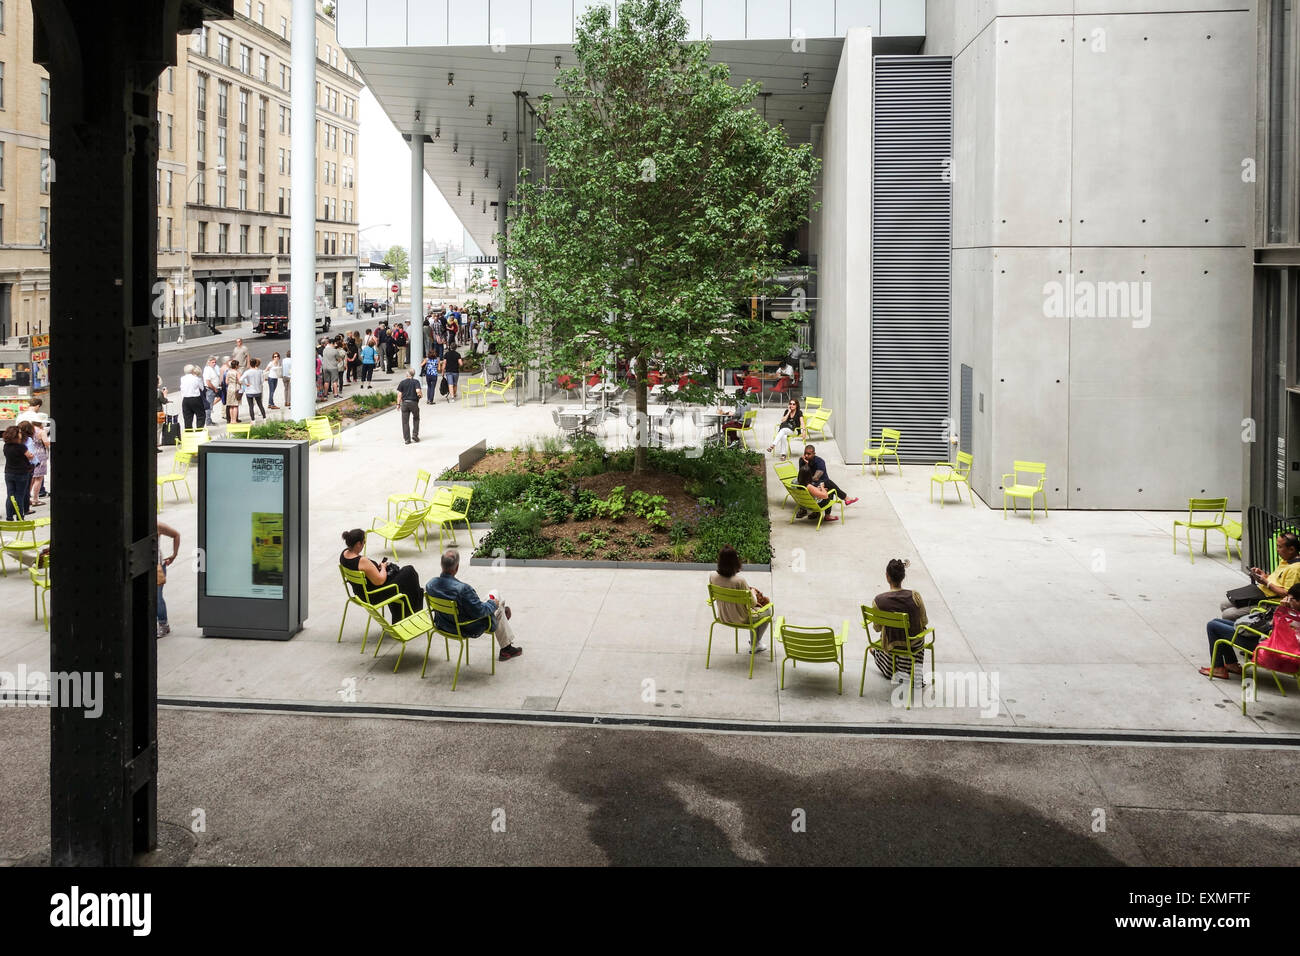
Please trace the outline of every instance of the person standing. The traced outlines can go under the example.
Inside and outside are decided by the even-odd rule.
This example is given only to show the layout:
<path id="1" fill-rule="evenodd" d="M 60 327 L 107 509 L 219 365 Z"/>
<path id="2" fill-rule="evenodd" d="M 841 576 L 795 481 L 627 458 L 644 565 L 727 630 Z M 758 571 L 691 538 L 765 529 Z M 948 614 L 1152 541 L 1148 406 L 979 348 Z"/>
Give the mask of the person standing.
<path id="1" fill-rule="evenodd" d="M 335 397 L 341 396 L 344 384 L 348 360 L 343 335 L 338 335 L 335 340 L 335 347 L 337 355 L 334 373 Z"/>
<path id="2" fill-rule="evenodd" d="M 376 362 L 376 348 L 372 337 L 367 337 L 360 350 L 361 388 L 373 390 L 372 380 Z"/>
<path id="3" fill-rule="evenodd" d="M 337 395 L 336 386 L 336 370 L 338 365 L 339 355 L 333 341 L 327 341 L 320 353 L 320 358 L 323 375 L 324 390 L 327 395 L 332 394 Z"/>
<path id="4" fill-rule="evenodd" d="M 180 386 L 183 426 L 186 430 L 196 427 L 203 427 L 204 419 L 208 417 L 204 395 L 206 390 L 203 379 L 199 378 L 197 366 L 185 365 L 180 382 Z"/>
<path id="5" fill-rule="evenodd" d="M 204 426 L 212 426 L 216 424 L 212 417 L 212 407 L 219 394 L 221 385 L 220 376 L 218 372 L 218 357 L 212 354 L 207 361 L 202 374 L 204 388 L 202 393 L 205 416 Z"/>
<path id="6" fill-rule="evenodd" d="M 250 417 L 250 423 L 255 421 L 254 402 L 261 413 L 263 420 L 266 421 L 266 412 L 263 406 L 263 378 L 264 374 L 260 366 L 260 359 L 252 358 L 248 369 L 241 375 L 241 385 L 247 401 Z"/>
<path id="7" fill-rule="evenodd" d="M 423 373 L 425 378 L 427 390 L 426 402 L 432 406 L 435 402 L 439 362 L 435 352 L 431 347 L 423 364 Z"/>
<path id="8" fill-rule="evenodd" d="M 250 355 L 248 349 L 244 346 L 242 338 L 236 338 L 236 347 L 232 350 L 231 357 L 232 360 L 239 363 L 239 368 L 248 368 Z"/>
<path id="9" fill-rule="evenodd" d="M 27 450 L 31 452 L 32 476 L 30 484 L 30 507 L 34 508 L 44 504 L 39 497 L 39 491 L 45 475 L 48 456 L 48 446 L 45 440 L 43 431 L 36 422 L 27 421 L 20 424 L 20 430 L 24 437 Z"/>
<path id="10" fill-rule="evenodd" d="M 278 351 L 273 351 L 271 358 L 266 369 L 266 376 L 269 392 L 269 402 L 268 407 L 273 410 L 279 409 L 276 403 L 276 392 L 283 366 Z"/>
<path id="11" fill-rule="evenodd" d="M 390 371 L 391 367 L 389 356 L 389 349 L 390 341 L 386 322 L 378 325 L 375 332 L 376 346 L 378 350 L 380 367 L 382 371 L 386 373 Z"/>
<path id="12" fill-rule="evenodd" d="M 449 338 L 447 347 L 444 352 L 440 370 L 444 376 L 449 386 L 449 401 L 454 404 L 456 401 L 461 359 L 453 340 Z"/>
<path id="13" fill-rule="evenodd" d="M 391 373 L 397 370 L 397 342 L 394 336 L 394 330 L 385 326 L 385 337 L 384 347 L 386 366 L 386 371 Z"/>
<path id="14" fill-rule="evenodd" d="M 346 382 L 354 383 L 358 381 L 360 360 L 358 343 L 354 332 L 348 336 L 345 344 L 347 373 Z"/>
<path id="15" fill-rule="evenodd" d="M 238 362 L 232 358 L 225 374 L 225 404 L 227 424 L 239 422 L 240 399 L 240 367 Z"/>
<path id="16" fill-rule="evenodd" d="M 397 368 L 406 368 L 408 364 L 409 333 L 404 325 L 399 323 L 393 334 L 393 341 L 396 346 L 397 364 Z M 409 325 L 409 319 L 406 324 Z"/>
<path id="17" fill-rule="evenodd" d="M 5 512 L 6 520 L 23 520 L 28 512 L 29 491 L 32 469 L 32 453 L 28 450 L 19 427 L 15 425 L 7 428 L 3 434 L 3 450 L 4 454 L 6 495 L 5 502 Z"/>
<path id="18" fill-rule="evenodd" d="M 415 369 L 408 369 L 405 377 L 398 385 L 402 431 L 405 444 L 419 443 L 420 402 L 421 390 L 415 376 Z M 413 416 L 414 426 L 412 433 L 411 420 Z"/>
<path id="19" fill-rule="evenodd" d="M 167 609 L 163 593 L 167 577 L 167 568 L 177 559 L 181 537 L 178 531 L 159 520 L 157 527 L 159 536 L 166 536 L 172 538 L 172 552 L 170 556 L 164 559 L 159 548 L 159 560 L 157 568 L 157 637 L 160 638 L 170 633 Z"/>
<path id="20" fill-rule="evenodd" d="M 283 361 L 281 376 L 283 382 L 285 398 L 285 409 L 291 408 L 291 385 L 290 381 L 292 373 L 292 355 L 291 350 L 286 350 L 286 354 Z"/>

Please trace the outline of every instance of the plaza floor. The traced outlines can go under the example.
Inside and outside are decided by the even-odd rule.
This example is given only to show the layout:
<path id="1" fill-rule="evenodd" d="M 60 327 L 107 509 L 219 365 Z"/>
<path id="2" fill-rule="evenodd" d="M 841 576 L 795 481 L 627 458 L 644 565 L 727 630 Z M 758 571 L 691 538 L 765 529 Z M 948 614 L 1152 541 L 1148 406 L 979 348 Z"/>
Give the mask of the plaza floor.
<path id="1" fill-rule="evenodd" d="M 478 440 L 504 447 L 554 432 L 550 405 L 511 406 L 495 400 L 485 408 L 466 404 L 422 406 L 421 444 L 403 445 L 398 416 L 388 412 L 345 431 L 342 449 L 310 452 L 310 615 L 304 631 L 287 643 L 202 638 L 195 622 L 195 578 L 184 570 L 195 536 L 197 507 L 168 498 L 161 518 L 182 532 L 182 556 L 165 590 L 173 633 L 159 642 L 158 691 L 163 698 L 209 701 L 326 703 L 465 710 L 466 715 L 552 712 L 726 721 L 884 726 L 1150 731 L 1212 735 L 1300 733 L 1300 694 L 1283 698 L 1269 681 L 1243 717 L 1237 683 L 1211 682 L 1196 673 L 1208 656 L 1204 622 L 1217 614 L 1220 595 L 1245 579 L 1221 551 L 1190 563 L 1185 552 L 1170 553 L 1170 513 L 1057 512 L 1033 522 L 984 505 L 929 503 L 929 466 L 908 466 L 878 478 L 842 464 L 831 442 L 818 446 L 836 480 L 861 500 L 833 525 L 791 524 L 779 485 L 768 469 L 774 555 L 771 574 L 747 574 L 792 624 L 849 626 L 841 696 L 833 664 L 787 668 L 785 690 L 779 690 L 781 646 L 773 663 L 764 655 L 747 680 L 748 656 L 734 653 L 730 631 L 717 633 L 710 669 L 704 668 L 709 615 L 701 570 L 570 569 L 462 567 L 462 576 L 480 591 L 505 595 L 524 654 L 489 671 L 487 640 L 477 644 L 455 691 L 440 641 L 435 643 L 425 679 L 419 677 L 424 648 L 413 643 L 395 674 L 398 649 L 387 641 L 379 657 L 360 653 L 363 618 L 354 608 L 338 641 L 344 594 L 337 567 L 343 529 L 369 526 L 390 493 L 409 490 L 420 467 L 438 473 Z M 907 583 L 923 595 L 937 634 L 936 664 L 944 696 L 920 694 L 910 710 L 900 707 L 890 684 L 868 665 L 863 696 L 858 696 L 866 643 L 859 607 L 885 588 L 883 566 L 894 556 L 911 560 Z M 0 584 L 8 610 L 0 639 L 0 670 L 49 668 L 49 636 L 32 616 L 32 589 L 26 575 L 11 572 Z M 401 546 L 398 561 L 416 565 L 425 581 L 437 573 L 436 553 Z M 758 435 L 770 434 L 777 411 L 760 412 Z"/>

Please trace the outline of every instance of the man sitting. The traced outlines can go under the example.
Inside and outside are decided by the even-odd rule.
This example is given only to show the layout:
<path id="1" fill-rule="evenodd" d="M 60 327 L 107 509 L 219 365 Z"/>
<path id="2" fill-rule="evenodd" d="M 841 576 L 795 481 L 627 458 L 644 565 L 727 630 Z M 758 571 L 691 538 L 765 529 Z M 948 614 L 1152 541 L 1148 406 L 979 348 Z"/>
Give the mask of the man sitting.
<path id="1" fill-rule="evenodd" d="M 490 598 L 482 602 L 473 588 L 456 577 L 460 561 L 458 552 L 453 549 L 445 552 L 441 559 L 442 574 L 426 583 L 425 590 L 429 596 L 443 600 L 455 601 L 460 622 L 459 634 L 469 637 L 476 637 L 487 631 L 494 634 L 500 647 L 498 661 L 507 661 L 522 654 L 522 648 L 514 644 L 514 636 L 508 623 L 511 613 L 509 608 Z M 433 622 L 440 629 L 456 634 L 456 622 L 449 616 L 436 611 Z"/>
<path id="2" fill-rule="evenodd" d="M 824 501 L 834 492 L 846 506 L 856 503 L 859 499 L 855 497 L 850 498 L 840 487 L 829 478 L 825 461 L 816 454 L 814 446 L 810 444 L 805 446 L 801 460 L 798 481 L 817 501 Z M 796 514 L 797 518 L 806 517 L 809 511 L 801 507 Z M 834 515 L 828 515 L 825 520 L 830 521 L 838 520 Z"/>

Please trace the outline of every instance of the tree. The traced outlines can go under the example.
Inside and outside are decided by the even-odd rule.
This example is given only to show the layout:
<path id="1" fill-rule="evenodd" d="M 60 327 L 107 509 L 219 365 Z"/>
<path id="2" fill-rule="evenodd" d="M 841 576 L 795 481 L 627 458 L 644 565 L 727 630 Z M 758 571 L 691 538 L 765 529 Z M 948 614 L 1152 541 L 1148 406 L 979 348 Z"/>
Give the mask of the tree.
<path id="1" fill-rule="evenodd" d="M 560 96 L 545 95 L 539 104 L 539 139 L 546 153 L 546 171 L 523 170 L 509 228 L 497 241 L 509 270 L 508 309 L 530 322 L 506 323 L 500 342 L 516 362 L 531 356 L 553 369 L 572 371 L 612 354 L 637 361 L 636 410 L 644 416 L 647 406 L 646 369 L 653 358 L 671 376 L 702 366 L 743 366 L 789 347 L 795 320 L 756 319 L 738 304 L 759 293 L 774 294 L 773 277 L 792 259 L 780 240 L 808 218 L 818 164 L 809 146 L 790 147 L 783 129 L 768 125 L 752 107 L 759 84 L 730 85 L 727 66 L 709 63 L 710 43 L 687 44 L 687 24 L 675 0 L 628 0 L 620 5 L 617 27 L 606 5 L 590 8 L 581 21 L 574 50 L 578 65 L 557 75 Z M 645 468 L 646 448 L 637 447 L 635 470 Z"/>
<path id="2" fill-rule="evenodd" d="M 428 277 L 431 284 L 435 286 L 442 286 L 446 284 L 449 279 L 450 270 L 448 265 L 444 262 L 440 261 L 436 261 L 428 269 Z"/>
<path id="3" fill-rule="evenodd" d="M 385 254 L 384 262 L 390 267 L 382 272 L 389 282 L 399 284 L 409 276 L 409 261 L 405 247 L 393 244 Z M 400 293 L 394 297 L 394 302 L 400 297 Z"/>

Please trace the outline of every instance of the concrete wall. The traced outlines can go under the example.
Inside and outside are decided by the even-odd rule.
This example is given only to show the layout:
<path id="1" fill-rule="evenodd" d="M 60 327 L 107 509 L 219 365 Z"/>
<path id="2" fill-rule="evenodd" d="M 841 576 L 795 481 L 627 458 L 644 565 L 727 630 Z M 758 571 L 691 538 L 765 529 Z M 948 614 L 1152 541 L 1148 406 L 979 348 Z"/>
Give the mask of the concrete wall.
<path id="1" fill-rule="evenodd" d="M 1099 0 L 929 0 L 925 53 L 955 56 L 953 382 L 962 363 L 974 368 L 974 488 L 990 503 L 1001 504 L 1000 477 L 1016 457 L 1048 462 L 1048 506 L 1087 508 L 1185 508 L 1189 495 L 1223 494 L 1236 500 L 1242 484 L 1240 435 L 1249 389 L 1251 185 L 1241 181 L 1241 161 L 1254 154 L 1255 11 L 1212 0 L 1136 0 L 1123 15 Z"/>
<path id="2" fill-rule="evenodd" d="M 872 35 L 868 29 L 851 29 L 847 35 L 833 89 L 822 138 L 822 208 L 813 226 L 820 270 L 817 339 L 818 386 L 826 408 L 833 410 L 830 426 L 841 455 L 848 461 L 859 461 L 867 433 L 869 384 L 871 249 L 871 219 Z"/>

